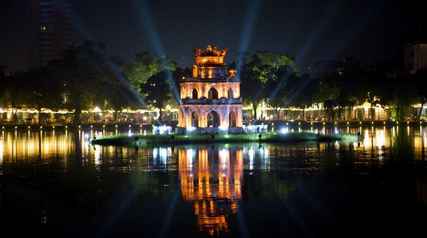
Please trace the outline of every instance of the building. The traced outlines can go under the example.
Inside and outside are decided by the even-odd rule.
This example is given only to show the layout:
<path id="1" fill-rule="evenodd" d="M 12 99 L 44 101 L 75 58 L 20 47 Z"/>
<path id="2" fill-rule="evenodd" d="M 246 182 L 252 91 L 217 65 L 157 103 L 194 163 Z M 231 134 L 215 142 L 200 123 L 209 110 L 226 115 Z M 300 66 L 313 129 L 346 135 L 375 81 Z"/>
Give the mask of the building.
<path id="1" fill-rule="evenodd" d="M 49 62 L 62 59 L 64 51 L 71 46 L 76 43 L 76 34 L 73 28 L 71 6 L 66 0 L 32 0 L 33 22 L 33 26 L 35 33 L 35 39 L 33 48 L 35 49 L 33 55 L 33 65 L 36 67 L 47 65 Z"/>
<path id="2" fill-rule="evenodd" d="M 404 57 L 405 69 L 411 73 L 415 73 L 420 70 L 425 69 L 427 69 L 427 43 L 415 43 L 413 44 L 407 45 L 405 48 Z"/>
<path id="3" fill-rule="evenodd" d="M 193 66 L 191 78 L 183 78 L 180 83 L 180 93 L 181 103 L 178 118 L 178 131 L 185 132 L 193 131 L 208 132 L 224 131 L 235 132 L 241 131 L 242 125 L 242 100 L 240 94 L 240 82 L 236 75 L 236 70 L 229 68 L 224 61 L 227 51 L 226 49 L 221 50 L 213 46 L 209 46 L 205 49 L 195 49 L 195 63 Z"/>

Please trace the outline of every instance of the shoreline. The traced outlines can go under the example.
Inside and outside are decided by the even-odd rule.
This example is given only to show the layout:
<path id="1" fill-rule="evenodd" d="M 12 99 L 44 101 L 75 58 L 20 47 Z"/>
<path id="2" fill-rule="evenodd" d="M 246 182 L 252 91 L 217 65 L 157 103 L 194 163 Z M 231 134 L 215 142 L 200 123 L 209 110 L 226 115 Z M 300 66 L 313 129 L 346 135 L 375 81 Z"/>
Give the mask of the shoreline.
<path id="1" fill-rule="evenodd" d="M 276 126 L 280 125 L 294 128 L 303 127 L 363 127 L 372 126 L 376 127 L 411 126 L 411 127 L 418 126 L 427 126 L 427 121 L 400 121 L 398 122 L 389 120 L 369 121 L 304 121 L 281 121 L 274 120 L 270 121 L 262 121 L 262 123 L 272 126 Z M 153 124 L 152 123 L 134 122 L 118 122 L 104 123 L 100 122 L 86 123 L 81 123 L 77 125 L 70 123 L 43 123 L 39 124 L 25 123 L 0 123 L 0 129 L 49 129 L 55 128 L 70 129 L 74 128 L 75 129 L 101 129 L 130 128 L 134 129 L 136 128 L 151 129 Z M 172 121 L 168 125 L 175 127 L 176 122 Z"/>

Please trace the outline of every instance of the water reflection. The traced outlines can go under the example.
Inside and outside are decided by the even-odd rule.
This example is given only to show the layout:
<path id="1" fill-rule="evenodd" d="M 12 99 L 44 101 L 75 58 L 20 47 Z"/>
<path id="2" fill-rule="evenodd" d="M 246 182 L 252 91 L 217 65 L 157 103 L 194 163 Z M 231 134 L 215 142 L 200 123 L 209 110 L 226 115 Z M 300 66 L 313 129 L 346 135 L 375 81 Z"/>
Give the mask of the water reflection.
<path id="1" fill-rule="evenodd" d="M 179 174 L 181 193 L 184 201 L 193 203 L 194 214 L 197 216 L 197 220 L 200 231 L 204 231 L 212 235 L 228 231 L 229 227 L 227 219 L 228 215 L 236 214 L 238 207 L 238 203 L 241 198 L 241 191 L 243 167 L 243 152 L 241 148 L 227 149 L 229 148 L 211 149 L 207 147 L 201 147 L 196 150 L 191 148 L 182 148 L 178 149 L 179 170 Z"/>
<path id="2" fill-rule="evenodd" d="M 93 146 L 89 144 L 90 138 L 119 133 L 117 130 L 113 131 L 100 130 L 80 131 L 76 132 L 51 130 L 47 131 L 42 130 L 38 131 L 6 131 L 2 130 L 0 136 L 0 163 L 9 163 L 15 161 L 30 161 L 35 159 L 48 160 L 55 158 L 66 160 L 78 150 L 81 150 L 82 157 L 92 161 L 96 165 L 100 165 L 102 158 L 112 158 L 116 156 L 118 148 Z M 355 134 L 360 133 L 361 137 L 359 142 L 355 142 L 353 146 L 356 151 L 361 152 L 357 157 L 369 156 L 376 159 L 384 159 L 392 148 L 397 149 L 400 147 L 410 147 L 414 154 L 416 160 L 421 160 L 425 159 L 425 152 L 427 144 L 427 127 L 398 127 L 388 128 L 384 127 L 350 128 L 346 127 L 344 128 L 321 128 L 313 130 L 322 133 L 336 133 L 347 132 Z M 152 150 L 153 166 L 166 166 L 168 157 L 172 157 L 172 151 L 165 147 L 160 147 Z M 253 169 L 253 159 L 256 152 L 262 157 L 266 159 L 264 165 L 267 170 L 269 166 L 269 147 L 261 147 L 260 150 L 253 146 L 243 148 L 249 154 L 249 170 Z M 129 155 L 129 150 L 125 148 L 120 148 L 120 154 L 125 157 Z M 139 130 L 135 131 L 130 130 L 123 132 L 131 135 L 135 133 L 139 133 Z M 340 143 L 335 143 L 335 149 L 340 149 L 340 146 L 347 146 Z"/>
<path id="3" fill-rule="evenodd" d="M 245 210 L 245 214 L 256 213 L 252 217 L 248 215 L 248 223 L 263 226 L 269 223 L 254 217 L 261 213 L 263 218 L 274 224 L 275 219 L 283 219 L 282 214 L 275 214 L 286 204 L 287 208 L 303 213 L 304 209 L 287 205 L 289 197 L 295 196 L 314 187 L 313 183 L 322 177 L 313 177 L 337 168 L 351 169 L 356 174 L 366 174 L 366 169 L 375 168 L 383 168 L 387 161 L 406 160 L 415 162 L 425 160 L 425 153 L 427 142 L 427 129 L 422 127 L 409 128 L 405 127 L 386 128 L 382 127 L 354 128 L 317 128 L 318 133 L 333 133 L 348 132 L 360 135 L 360 140 L 356 142 L 278 144 L 206 145 L 192 146 L 159 146 L 152 148 L 136 148 L 91 146 L 90 138 L 115 134 L 120 132 L 103 130 L 73 131 L 50 130 L 40 131 L 2 131 L 0 135 L 0 165 L 5 174 L 19 173 L 19 169 L 29 165 L 34 172 L 41 168 L 33 165 L 48 165 L 50 171 L 57 169 L 68 176 L 81 176 L 77 171 L 90 171 L 84 179 L 89 182 L 81 184 L 79 179 L 78 189 L 87 184 L 94 186 L 84 193 L 87 197 L 99 197 L 106 190 L 104 197 L 122 193 L 122 188 L 109 191 L 107 187 L 114 187 L 115 179 L 108 179 L 111 174 L 136 178 L 125 182 L 131 184 L 136 181 L 142 197 L 155 196 L 146 207 L 130 211 L 139 215 L 153 212 L 148 207 L 161 207 L 162 196 L 170 197 L 170 192 L 177 192 L 179 199 L 175 206 L 184 207 L 186 211 L 178 210 L 174 222 L 183 226 L 183 230 L 192 230 L 179 221 L 183 215 L 188 221 L 194 221 L 198 231 L 213 236 L 220 236 L 243 228 L 236 225 L 245 203 L 252 210 Z M 411 194 L 416 196 L 416 201 L 427 205 L 427 178 L 422 176 L 409 181 L 414 190 Z M 323 198 L 318 194 L 310 195 L 304 194 L 303 199 L 311 199 L 309 206 L 323 207 L 315 204 Z M 320 190 L 327 189 L 331 181 L 320 183 Z M 113 182 L 105 187 L 97 187 L 104 180 Z M 145 133 L 142 131 L 126 131 L 122 134 Z M 344 190 L 333 187 L 332 191 L 339 191 L 338 198 Z M 165 220 L 159 211 L 157 222 Z M 309 220 L 313 212 L 310 211 L 305 219 Z M 143 224 L 150 224 L 147 229 L 153 224 L 144 219 Z M 186 212 L 191 212 L 191 218 L 185 216 Z M 339 183 L 343 177 L 339 177 L 334 183 Z M 147 204 L 143 202 L 136 200 L 136 204 Z M 394 180 L 391 188 L 398 184 Z M 250 226 L 245 228 L 251 230 L 256 228 Z M 156 215 L 145 219 L 154 219 Z M 295 175 L 298 180 L 292 180 Z"/>

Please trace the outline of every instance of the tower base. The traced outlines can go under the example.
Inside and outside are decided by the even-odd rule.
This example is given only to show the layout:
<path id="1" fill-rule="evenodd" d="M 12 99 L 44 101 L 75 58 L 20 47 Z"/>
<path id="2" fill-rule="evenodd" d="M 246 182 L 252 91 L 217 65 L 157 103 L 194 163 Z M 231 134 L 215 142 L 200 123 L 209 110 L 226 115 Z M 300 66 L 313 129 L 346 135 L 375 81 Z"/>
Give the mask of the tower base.
<path id="1" fill-rule="evenodd" d="M 175 131 L 178 134 L 212 134 L 223 133 L 238 134 L 243 133 L 243 128 L 239 127 L 233 128 L 223 129 L 211 127 L 205 128 L 195 128 L 190 131 L 189 132 L 186 128 L 178 127 L 177 127 Z"/>

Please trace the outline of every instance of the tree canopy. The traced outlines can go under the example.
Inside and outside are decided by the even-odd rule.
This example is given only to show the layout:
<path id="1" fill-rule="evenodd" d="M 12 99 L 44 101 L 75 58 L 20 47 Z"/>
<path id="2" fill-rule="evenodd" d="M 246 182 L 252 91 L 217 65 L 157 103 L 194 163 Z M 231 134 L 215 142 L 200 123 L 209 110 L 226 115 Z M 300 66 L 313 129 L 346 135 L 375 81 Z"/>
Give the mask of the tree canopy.
<path id="1" fill-rule="evenodd" d="M 283 98 L 283 93 L 287 87 L 289 80 L 297 75 L 297 71 L 296 66 L 292 59 L 286 55 L 267 52 L 260 52 L 247 56 L 244 61 L 240 70 L 241 88 L 242 95 L 246 103 L 251 104 L 254 112 L 254 119 L 257 119 L 257 114 L 256 112 L 260 103 L 264 100 L 269 101 L 277 105 L 285 102 Z"/>
<path id="2" fill-rule="evenodd" d="M 144 94 L 140 85 L 144 84 L 153 76 L 165 70 L 170 71 L 175 71 L 177 65 L 173 61 L 165 57 L 155 57 L 151 55 L 147 52 L 137 53 L 135 60 L 128 64 L 124 66 L 124 73 L 126 77 L 130 82 L 133 87 L 141 94 Z"/>

